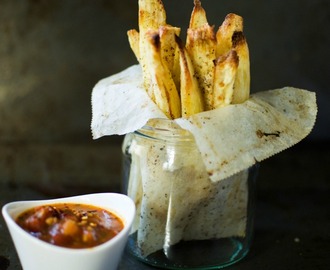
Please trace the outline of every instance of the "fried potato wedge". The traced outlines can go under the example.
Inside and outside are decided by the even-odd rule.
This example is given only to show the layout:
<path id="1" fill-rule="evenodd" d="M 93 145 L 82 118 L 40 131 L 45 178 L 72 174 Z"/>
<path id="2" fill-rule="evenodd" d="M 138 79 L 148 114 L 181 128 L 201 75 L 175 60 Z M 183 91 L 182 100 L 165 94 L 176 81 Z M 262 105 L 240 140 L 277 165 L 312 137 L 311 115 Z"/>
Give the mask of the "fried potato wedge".
<path id="1" fill-rule="evenodd" d="M 161 0 L 139 0 L 139 22 L 138 20 L 140 37 L 139 40 L 139 62 L 142 67 L 143 73 L 144 86 L 147 92 L 151 99 L 155 101 L 155 93 L 153 92 L 153 88 L 151 84 L 151 76 L 150 72 L 152 72 L 148 66 L 148 59 L 146 59 L 148 45 L 145 37 L 147 32 L 151 30 L 155 31 L 159 29 L 160 26 L 166 25 L 166 13 L 165 9 Z"/>
<path id="2" fill-rule="evenodd" d="M 166 25 L 166 12 L 163 4 L 161 0 L 139 0 L 139 31 L 141 32 L 145 32 L 151 30 L 157 30 L 160 26 L 165 25 Z"/>
<path id="3" fill-rule="evenodd" d="M 181 72 L 180 81 L 181 112 L 182 117 L 188 117 L 194 114 L 204 111 L 203 99 L 202 94 L 199 87 L 197 79 L 194 76 L 194 68 L 190 58 L 187 51 L 184 46 L 181 40 L 177 37 L 176 39 L 178 46 L 180 54 L 180 68 Z"/>
<path id="4" fill-rule="evenodd" d="M 149 31 L 145 33 L 146 47 L 146 62 L 150 75 L 151 82 L 150 87 L 152 89 L 154 96 L 154 100 L 161 110 L 165 113 L 168 118 L 173 119 L 181 117 L 181 108 L 179 94 L 176 87 L 171 74 L 166 64 L 164 64 L 161 54 L 161 46 L 159 32 L 157 31 Z"/>
<path id="5" fill-rule="evenodd" d="M 216 60 L 214 76 L 214 94 L 213 107 L 214 109 L 228 105 L 232 103 L 234 92 L 234 85 L 237 71 L 238 67 L 239 61 L 237 54 L 235 50 L 231 50 L 225 55 L 220 57 Z"/>
<path id="6" fill-rule="evenodd" d="M 182 29 L 167 24 L 165 8 L 161 0 L 139 0 L 139 32 L 133 29 L 127 32 L 130 46 L 142 68 L 144 87 L 150 97 L 163 111 L 169 118 L 173 119 L 183 116 L 189 116 L 205 110 L 210 110 L 231 104 L 241 103 L 247 100 L 250 94 L 250 63 L 248 47 L 243 32 L 243 18 L 233 13 L 228 14 L 215 34 L 214 27 L 209 25 L 206 14 L 200 0 L 194 0 L 194 6 L 190 19 L 185 46 L 179 37 Z"/>
<path id="7" fill-rule="evenodd" d="M 195 6 L 191 16 L 190 22 L 190 26 L 187 32 L 186 48 L 190 57 L 195 70 L 195 75 L 197 79 L 203 95 L 205 107 L 206 110 L 210 110 L 212 108 L 213 94 L 213 84 L 214 64 L 213 62 L 216 58 L 216 39 L 214 31 L 214 27 L 209 25 L 206 17 L 206 13 L 204 9 L 203 9 L 199 0 L 194 0 Z"/>
<path id="8" fill-rule="evenodd" d="M 204 98 L 205 108 L 207 110 L 211 109 L 212 102 L 213 98 L 213 85 L 214 65 L 213 61 L 216 59 L 215 52 L 216 46 L 216 42 L 214 32 L 212 27 L 207 24 L 203 26 L 196 29 L 189 28 L 187 32 L 187 37 L 186 48 L 191 59 L 193 65 L 195 69 L 195 75 L 199 83 Z"/>
<path id="9" fill-rule="evenodd" d="M 161 46 L 161 54 L 162 60 L 164 65 L 167 65 L 169 70 L 172 75 L 172 78 L 174 81 L 177 89 L 181 88 L 180 87 L 180 73 L 179 58 L 179 54 L 178 47 L 176 43 L 176 37 L 180 35 L 180 33 L 181 29 L 179 28 L 167 25 L 165 26 L 161 26 L 159 29 L 160 40 Z"/>
<path id="10" fill-rule="evenodd" d="M 194 3 L 194 7 L 193 11 L 191 15 L 190 21 L 189 28 L 194 29 L 196 29 L 205 25 L 208 24 L 206 13 L 204 9 L 203 9 L 200 1 L 199 0 L 195 0 Z"/>
<path id="11" fill-rule="evenodd" d="M 243 19 L 241 16 L 231 13 L 225 17 L 225 19 L 219 28 L 216 34 L 217 47 L 216 50 L 216 56 L 218 57 L 227 53 L 232 49 L 233 41 L 232 43 L 232 38 L 235 32 L 243 32 Z"/>
<path id="12" fill-rule="evenodd" d="M 237 70 L 234 86 L 234 91 L 232 101 L 233 104 L 241 103 L 245 101 L 249 98 L 250 92 L 250 63 L 248 46 L 245 38 L 243 34 L 243 19 L 241 16 L 231 13 L 226 16 L 224 21 L 217 31 L 216 36 L 217 43 L 216 54 L 217 57 L 227 54 L 230 50 L 234 49 L 236 52 L 239 60 L 239 64 Z"/>
<path id="13" fill-rule="evenodd" d="M 134 29 L 127 31 L 128 40 L 131 48 L 138 61 L 140 62 L 140 36 L 138 31 Z"/>
<path id="14" fill-rule="evenodd" d="M 235 80 L 234 87 L 234 91 L 232 103 L 235 104 L 242 103 L 249 99 L 250 93 L 250 62 L 248 45 L 244 36 L 242 32 L 237 32 L 233 37 L 233 47 L 237 54 L 239 59 L 239 63 Z"/>

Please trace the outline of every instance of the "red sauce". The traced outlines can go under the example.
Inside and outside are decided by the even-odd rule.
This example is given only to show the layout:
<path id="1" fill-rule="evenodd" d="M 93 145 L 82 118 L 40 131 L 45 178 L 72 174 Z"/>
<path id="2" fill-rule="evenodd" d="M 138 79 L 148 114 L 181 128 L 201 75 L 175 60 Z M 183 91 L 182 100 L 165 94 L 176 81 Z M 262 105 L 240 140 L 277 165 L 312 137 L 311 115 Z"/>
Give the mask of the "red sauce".
<path id="1" fill-rule="evenodd" d="M 124 227 L 123 222 L 114 214 L 106 210 L 94 206 L 81 204 L 68 204 L 57 204 L 40 206 L 26 211 L 19 215 L 16 221 L 19 226 L 32 235 L 42 240 L 54 245 L 71 248 L 90 248 L 101 244 L 109 240 L 118 234 Z"/>

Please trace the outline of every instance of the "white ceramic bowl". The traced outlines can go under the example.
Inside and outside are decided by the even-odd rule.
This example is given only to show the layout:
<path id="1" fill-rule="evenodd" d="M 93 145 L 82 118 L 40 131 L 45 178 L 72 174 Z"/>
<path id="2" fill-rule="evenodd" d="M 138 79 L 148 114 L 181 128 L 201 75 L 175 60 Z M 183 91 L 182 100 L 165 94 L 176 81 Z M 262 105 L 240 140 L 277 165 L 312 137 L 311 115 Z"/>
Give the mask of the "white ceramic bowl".
<path id="1" fill-rule="evenodd" d="M 27 201 L 12 202 L 5 205 L 2 210 L 3 216 L 7 224 L 21 263 L 24 270 L 113 270 L 117 268 L 124 249 L 126 244 L 135 213 L 135 206 L 133 201 L 125 195 L 114 193 L 101 193 L 49 200 Z M 93 205 L 99 207 L 109 210 L 121 218 L 124 223 L 124 227 L 122 231 L 109 241 L 93 248 L 83 249 L 72 249 L 55 246 L 40 240 L 32 236 L 16 224 L 15 220 L 18 215 L 27 210 L 40 205 L 56 203 L 65 203 L 77 203 Z"/>

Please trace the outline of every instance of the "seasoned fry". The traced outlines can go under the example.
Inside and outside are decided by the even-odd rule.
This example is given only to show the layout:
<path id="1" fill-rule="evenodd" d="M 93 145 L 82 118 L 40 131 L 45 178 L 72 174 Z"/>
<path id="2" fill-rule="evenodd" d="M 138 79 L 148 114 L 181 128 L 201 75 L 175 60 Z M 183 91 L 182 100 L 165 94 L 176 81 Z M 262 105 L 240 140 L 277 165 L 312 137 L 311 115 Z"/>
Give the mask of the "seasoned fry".
<path id="1" fill-rule="evenodd" d="M 180 77 L 181 89 L 180 93 L 181 95 L 181 107 L 182 117 L 187 117 L 200 112 L 204 110 L 202 94 L 199 88 L 198 82 L 194 75 L 194 68 L 187 52 L 184 46 L 179 38 L 176 38 L 180 53 L 180 59 L 181 79 Z"/>
<path id="2" fill-rule="evenodd" d="M 187 41 L 186 47 L 192 61 L 195 71 L 196 77 L 199 83 L 199 85 L 203 94 L 205 105 L 205 109 L 211 109 L 212 100 L 213 100 L 212 96 L 213 84 L 214 64 L 216 43 L 214 34 L 212 26 L 205 25 L 197 29 L 188 29 Z"/>
<path id="3" fill-rule="evenodd" d="M 172 78 L 174 81 L 177 89 L 180 89 L 180 77 L 179 56 L 178 47 L 175 40 L 178 35 L 179 37 L 181 29 L 176 27 L 173 27 L 168 25 L 166 26 L 161 26 L 159 29 L 160 40 L 161 46 L 161 55 L 164 66 L 166 64 L 169 70 L 172 75 Z"/>
<path id="4" fill-rule="evenodd" d="M 151 99 L 155 101 L 155 93 L 153 92 L 153 88 L 151 84 L 151 76 L 150 72 L 152 72 L 150 67 L 148 67 L 146 56 L 148 52 L 147 51 L 148 46 L 144 37 L 149 30 L 158 30 L 161 25 L 166 25 L 166 13 L 163 5 L 160 0 L 139 0 L 139 29 L 140 33 L 139 44 L 139 61 L 141 65 L 143 72 L 144 85 L 147 92 L 151 98 Z"/>
<path id="5" fill-rule="evenodd" d="M 226 16 L 224 21 L 217 31 L 216 36 L 217 45 L 216 52 L 216 56 L 218 57 L 225 54 L 229 52 L 232 48 L 233 43 L 232 40 L 234 33 L 241 32 L 243 32 L 243 19 L 241 16 L 231 13 Z"/>
<path id="6" fill-rule="evenodd" d="M 205 10 L 202 8 L 201 3 L 199 0 L 195 0 L 194 3 L 194 7 L 193 12 L 192 12 L 190 21 L 189 28 L 194 29 L 196 29 L 205 25 L 208 24 L 208 23 Z"/>
<path id="7" fill-rule="evenodd" d="M 206 14 L 200 0 L 194 0 L 194 8 L 191 15 L 185 46 L 179 38 L 181 29 L 167 24 L 165 8 L 161 0 L 139 0 L 139 32 L 133 29 L 127 32 L 130 45 L 143 70 L 143 76 L 144 86 L 149 96 L 163 111 L 170 118 L 185 117 L 196 113 L 246 101 L 249 97 L 250 91 L 250 64 L 248 46 L 243 34 L 243 20 L 241 16 L 231 13 L 226 16 L 224 21 L 215 34 L 214 27 L 209 25 Z"/>
<path id="8" fill-rule="evenodd" d="M 302 89 L 286 88 L 257 93 L 250 97 L 250 63 L 248 46 L 243 33 L 243 18 L 234 14 L 228 14 L 216 33 L 208 21 L 200 0 L 195 0 L 185 41 L 179 37 L 181 29 L 167 24 L 165 11 L 161 0 L 139 0 L 139 31 L 131 30 L 127 33 L 130 45 L 140 65 L 135 65 L 98 83 L 93 90 L 92 101 L 93 114 L 91 126 L 94 139 L 107 135 L 126 135 L 123 146 L 127 166 L 128 194 L 136 203 L 136 218 L 130 233 L 131 251 L 147 262 L 163 255 L 173 267 L 177 257 L 182 262 L 186 259 L 176 252 L 177 244 L 201 241 L 212 244 L 214 240 L 235 239 L 241 244 L 250 237 L 249 202 L 250 196 L 248 185 L 251 166 L 295 144 L 308 135 L 314 126 L 317 113 L 315 94 Z M 195 264 L 191 268 L 203 266 Z"/>
<path id="9" fill-rule="evenodd" d="M 127 33 L 130 46 L 138 61 L 140 62 L 140 47 L 139 49 L 140 43 L 140 39 L 139 32 L 137 30 L 133 29 L 131 31 L 130 29 Z"/>
<path id="10" fill-rule="evenodd" d="M 163 5 L 161 0 L 139 0 L 139 29 L 140 33 L 146 32 L 150 30 L 156 30 L 161 26 L 166 25 L 166 12 Z"/>
<path id="11" fill-rule="evenodd" d="M 214 78 L 214 94 L 213 107 L 214 109 L 228 105 L 232 102 L 234 93 L 234 86 L 238 65 L 239 60 L 237 54 L 235 50 L 231 50 L 229 53 L 224 56 L 218 58 L 216 62 Z"/>
<path id="12" fill-rule="evenodd" d="M 233 47 L 237 53 L 239 59 L 239 63 L 234 85 L 234 93 L 232 103 L 237 104 L 242 103 L 249 99 L 250 91 L 250 63 L 248 46 L 245 38 L 242 32 L 237 32 L 233 37 Z"/>
<path id="13" fill-rule="evenodd" d="M 249 52 L 247 43 L 245 38 L 243 34 L 243 18 L 235 14 L 232 13 L 227 15 L 223 23 L 219 28 L 216 34 L 217 44 L 216 54 L 218 57 L 227 54 L 230 50 L 234 49 L 236 51 L 239 61 L 238 69 L 236 74 L 234 86 L 234 91 L 232 101 L 233 104 L 241 103 L 245 101 L 249 98 L 250 92 L 250 67 Z"/>
<path id="14" fill-rule="evenodd" d="M 161 46 L 159 33 L 156 31 L 150 31 L 145 34 L 146 46 L 146 50 L 149 54 L 146 54 L 146 63 L 149 68 L 151 77 L 151 84 L 150 86 L 153 90 L 155 102 L 164 113 L 171 119 L 179 118 L 181 115 L 181 111 L 180 100 L 179 95 L 171 74 L 166 64 L 164 64 L 161 55 Z"/>
<path id="15" fill-rule="evenodd" d="M 214 31 L 214 27 L 210 26 L 207 21 L 205 10 L 201 6 L 200 1 L 195 1 L 195 7 L 192 13 L 190 24 L 190 27 L 187 32 L 186 48 L 190 57 L 195 70 L 195 75 L 197 79 L 203 95 L 205 107 L 206 111 L 212 109 L 213 93 L 213 84 L 214 64 L 213 62 L 216 58 L 216 39 Z"/>

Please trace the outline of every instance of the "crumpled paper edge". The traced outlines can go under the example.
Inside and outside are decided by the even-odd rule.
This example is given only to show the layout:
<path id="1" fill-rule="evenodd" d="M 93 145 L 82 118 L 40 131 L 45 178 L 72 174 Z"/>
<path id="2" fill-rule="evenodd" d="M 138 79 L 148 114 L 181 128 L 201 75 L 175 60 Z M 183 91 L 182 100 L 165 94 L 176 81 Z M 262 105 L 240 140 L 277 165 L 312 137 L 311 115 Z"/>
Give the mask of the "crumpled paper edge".
<path id="1" fill-rule="evenodd" d="M 287 149 L 298 143 L 306 137 L 311 131 L 315 125 L 317 113 L 316 100 L 316 94 L 306 90 L 289 87 L 285 87 L 280 89 L 270 90 L 257 93 L 251 96 L 249 100 L 241 104 L 231 105 L 215 110 L 194 115 L 186 119 L 181 118 L 175 120 L 182 128 L 190 131 L 193 135 L 196 141 L 197 146 L 201 153 L 209 176 L 212 181 L 218 181 L 226 178 Z M 226 125 L 229 123 L 238 119 L 237 108 L 240 108 L 240 123 L 236 125 Z M 248 134 L 243 132 L 244 127 L 248 127 L 253 132 Z M 250 121 L 249 115 L 259 119 L 257 121 Z M 214 132 L 216 130 L 220 131 L 218 133 Z M 235 144 L 235 141 L 240 143 Z"/>
<path id="2" fill-rule="evenodd" d="M 182 118 L 173 120 L 178 124 L 192 133 L 203 156 L 204 163 L 212 181 L 218 181 L 226 178 L 282 151 L 298 143 L 310 133 L 315 124 L 317 112 L 316 97 L 315 93 L 306 90 L 288 87 L 265 91 L 251 95 L 250 99 L 241 104 L 230 105 L 214 110 L 196 114 L 186 119 Z M 134 65 L 119 73 L 102 80 L 94 87 L 92 94 L 92 119 L 91 126 L 93 138 L 97 139 L 103 136 L 122 135 L 141 129 L 151 118 L 167 118 L 150 98 L 143 87 L 142 71 L 140 65 Z M 256 126 L 252 129 L 254 134 L 248 134 L 244 137 L 240 137 L 241 124 L 233 125 L 229 128 L 221 124 L 230 122 L 227 118 L 234 117 L 233 121 L 237 120 L 237 116 L 233 116 L 237 107 L 256 116 L 262 118 L 268 111 L 271 118 L 262 122 L 269 126 L 269 130 L 263 130 Z M 278 122 L 280 117 L 285 119 L 285 130 L 272 130 L 271 121 Z M 304 115 L 295 114 L 291 120 L 290 112 L 297 110 L 303 105 L 306 110 Z M 244 125 L 251 124 L 250 118 L 243 113 L 240 118 Z M 246 150 L 235 148 L 235 140 L 242 142 Z M 209 128 L 213 129 L 212 134 L 217 134 L 216 138 L 209 139 Z M 228 140 L 230 134 L 232 139 L 232 147 L 228 147 Z M 281 136 L 287 132 L 289 130 L 288 136 Z M 221 151 L 228 148 L 231 152 Z M 215 122 L 209 119 L 218 119 Z M 265 141 L 259 146 L 261 140 Z M 289 112 L 284 111 L 289 107 Z M 215 127 L 218 132 L 214 132 Z"/>
<path id="3" fill-rule="evenodd" d="M 115 135 L 123 135 L 139 129 L 145 125 L 150 118 L 166 118 L 165 115 L 149 97 L 143 87 L 142 71 L 139 65 L 134 65 L 116 74 L 101 80 L 94 86 L 92 93 L 92 116 L 91 127 L 93 139 L 97 139 L 104 136 Z M 111 106 L 107 102 L 112 99 Z M 135 102 L 135 100 L 139 100 L 139 102 Z"/>

